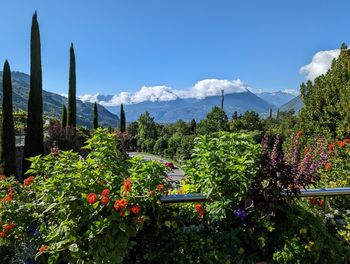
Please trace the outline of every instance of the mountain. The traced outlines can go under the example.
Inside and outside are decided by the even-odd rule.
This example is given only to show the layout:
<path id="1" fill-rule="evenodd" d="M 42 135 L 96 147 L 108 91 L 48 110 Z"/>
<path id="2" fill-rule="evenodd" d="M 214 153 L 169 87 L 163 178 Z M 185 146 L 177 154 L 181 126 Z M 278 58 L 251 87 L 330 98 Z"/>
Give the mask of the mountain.
<path id="1" fill-rule="evenodd" d="M 141 114 L 147 111 L 155 118 L 155 121 L 163 123 L 169 123 L 174 122 L 180 118 L 185 121 L 189 121 L 193 118 L 199 120 L 205 117 L 207 113 L 211 110 L 213 106 L 221 106 L 221 96 L 209 96 L 203 99 L 197 99 L 193 98 L 183 99 L 179 98 L 175 100 L 167 101 L 157 101 L 153 102 L 147 101 L 135 104 L 124 105 L 124 109 L 126 114 L 126 118 L 127 122 L 136 121 L 140 114 Z M 261 114 L 267 114 L 270 108 L 276 108 L 248 90 L 247 92 L 226 94 L 224 98 L 224 109 L 229 118 L 232 116 L 233 112 L 243 113 L 248 110 L 253 110 Z M 117 106 L 106 106 L 107 109 L 114 113 L 119 113 L 121 107 Z"/>
<path id="2" fill-rule="evenodd" d="M 284 104 L 288 102 L 294 98 L 295 96 L 293 94 L 281 91 L 276 91 L 278 92 L 266 92 L 256 93 L 257 97 L 258 96 L 267 102 L 277 107 L 279 107 Z"/>
<path id="3" fill-rule="evenodd" d="M 27 106 L 30 83 L 30 76 L 24 73 L 18 72 L 12 72 L 13 98 L 13 104 L 15 109 L 21 109 L 27 111 Z M 60 117 L 62 110 L 62 106 L 63 104 L 67 105 L 67 98 L 57 94 L 47 91 L 43 91 L 43 102 L 44 114 L 49 116 Z M 83 102 L 77 99 L 77 124 L 91 128 L 93 120 L 93 103 Z M 104 126 L 110 126 L 114 127 L 118 125 L 119 120 L 118 116 L 108 111 L 104 106 L 98 105 L 99 123 Z M 0 97 L 1 103 L 3 94 L 2 87 L 2 73 L 0 70 Z"/>
<path id="4" fill-rule="evenodd" d="M 296 111 L 294 112 L 299 112 L 302 107 L 303 109 L 304 105 L 302 101 L 301 95 L 299 95 L 291 100 L 280 107 L 280 111 L 288 111 L 292 109 Z"/>

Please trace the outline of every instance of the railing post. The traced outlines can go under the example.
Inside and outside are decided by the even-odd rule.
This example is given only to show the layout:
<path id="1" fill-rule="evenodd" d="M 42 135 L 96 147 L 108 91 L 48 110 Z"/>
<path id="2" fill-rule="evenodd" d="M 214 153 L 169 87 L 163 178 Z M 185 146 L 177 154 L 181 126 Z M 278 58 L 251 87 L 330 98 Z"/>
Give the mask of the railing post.
<path id="1" fill-rule="evenodd" d="M 324 204 L 323 203 L 323 208 L 324 216 L 326 216 L 327 210 L 327 196 L 323 196 Z"/>

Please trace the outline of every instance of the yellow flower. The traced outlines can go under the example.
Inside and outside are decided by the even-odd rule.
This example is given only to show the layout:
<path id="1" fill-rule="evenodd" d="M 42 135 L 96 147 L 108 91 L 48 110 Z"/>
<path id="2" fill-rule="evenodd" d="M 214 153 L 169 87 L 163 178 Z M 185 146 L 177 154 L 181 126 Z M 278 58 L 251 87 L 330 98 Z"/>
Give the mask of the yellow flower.
<path id="1" fill-rule="evenodd" d="M 312 248 L 314 244 L 314 242 L 313 241 L 309 241 L 309 242 L 306 246 L 305 244 L 305 249 L 310 252 L 311 252 Z"/>

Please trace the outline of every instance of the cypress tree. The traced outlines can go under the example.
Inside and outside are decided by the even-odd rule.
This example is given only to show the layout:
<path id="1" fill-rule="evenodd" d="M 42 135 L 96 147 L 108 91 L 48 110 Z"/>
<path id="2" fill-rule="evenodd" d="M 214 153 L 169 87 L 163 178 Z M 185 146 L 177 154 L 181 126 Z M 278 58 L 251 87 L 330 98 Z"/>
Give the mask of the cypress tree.
<path id="1" fill-rule="evenodd" d="M 76 69 L 74 48 L 72 42 L 70 49 L 70 60 L 69 77 L 69 81 L 68 102 L 68 114 L 67 125 L 75 127 L 76 125 Z"/>
<path id="2" fill-rule="evenodd" d="M 95 101 L 93 109 L 93 128 L 96 129 L 98 128 L 98 115 L 97 104 Z"/>
<path id="3" fill-rule="evenodd" d="M 63 105 L 62 112 L 61 121 L 61 125 L 63 128 L 67 126 L 67 109 L 65 105 Z"/>
<path id="4" fill-rule="evenodd" d="M 24 154 L 24 158 L 22 174 L 26 172 L 30 165 L 30 162 L 25 159 L 41 154 L 43 154 L 44 150 L 43 145 L 43 112 L 42 89 L 42 78 L 41 55 L 41 49 L 40 38 L 39 25 L 37 19 L 37 14 L 36 11 L 32 18 L 31 37 L 31 42 L 30 83 L 30 87 L 28 105 L 28 113 L 26 133 L 25 141 Z"/>
<path id="5" fill-rule="evenodd" d="M 121 104 L 120 113 L 120 130 L 121 132 L 125 132 L 126 130 L 126 123 L 125 114 L 123 106 L 123 104 Z"/>
<path id="6" fill-rule="evenodd" d="M 279 108 L 277 110 L 276 119 L 279 120 L 280 113 Z"/>
<path id="7" fill-rule="evenodd" d="M 2 129 L 2 157 L 4 164 L 4 174 L 7 176 L 16 175 L 16 159 L 15 140 L 15 136 L 13 115 L 12 92 L 11 70 L 7 59 L 4 64 L 3 73 L 3 101 L 2 108 L 3 112 Z"/>
<path id="8" fill-rule="evenodd" d="M 221 109 L 224 110 L 224 91 L 222 88 L 221 93 L 222 93 L 221 96 Z"/>
<path id="9" fill-rule="evenodd" d="M 269 118 L 272 118 L 272 109 L 270 107 Z"/>

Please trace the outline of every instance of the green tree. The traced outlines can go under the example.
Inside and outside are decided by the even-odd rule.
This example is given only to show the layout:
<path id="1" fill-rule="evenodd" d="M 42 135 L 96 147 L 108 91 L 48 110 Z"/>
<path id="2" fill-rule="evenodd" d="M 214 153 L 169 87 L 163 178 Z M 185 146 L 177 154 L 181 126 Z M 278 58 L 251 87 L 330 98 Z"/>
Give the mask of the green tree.
<path id="1" fill-rule="evenodd" d="M 67 109 L 65 105 L 63 105 L 61 119 L 61 124 L 63 128 L 67 126 Z"/>
<path id="2" fill-rule="evenodd" d="M 93 128 L 96 129 L 98 128 L 98 115 L 97 104 L 95 101 L 93 109 Z"/>
<path id="3" fill-rule="evenodd" d="M 346 45 L 342 45 L 339 57 L 333 61 L 330 69 L 327 73 L 316 78 L 313 82 L 309 81 L 305 84 L 301 84 L 301 96 L 304 103 L 304 108 L 300 111 L 299 118 L 299 123 L 304 133 L 307 134 L 312 135 L 316 133 L 331 138 L 349 136 L 350 126 L 350 50 L 347 49 Z"/>
<path id="4" fill-rule="evenodd" d="M 3 97 L 2 108 L 3 112 L 2 125 L 2 134 L 1 132 L 2 138 L 2 157 L 4 165 L 4 169 L 3 173 L 8 176 L 12 175 L 16 175 L 16 161 L 15 138 L 14 123 L 13 114 L 12 91 L 12 86 L 11 73 L 10 66 L 7 59 L 4 64 L 3 73 Z"/>
<path id="5" fill-rule="evenodd" d="M 230 130 L 233 131 L 247 130 L 250 131 L 258 130 L 262 130 L 262 124 L 258 114 L 254 111 L 247 111 L 242 115 L 240 115 L 237 119 L 233 119 L 230 123 Z"/>
<path id="6" fill-rule="evenodd" d="M 220 107 L 216 106 L 214 106 L 204 119 L 201 120 L 197 127 L 197 129 L 198 133 L 203 134 L 207 134 L 220 131 L 228 131 L 228 119 L 226 114 Z"/>
<path id="7" fill-rule="evenodd" d="M 122 103 L 121 105 L 120 108 L 120 122 L 119 127 L 121 132 L 125 132 L 126 130 L 126 121 L 124 108 Z"/>
<path id="8" fill-rule="evenodd" d="M 191 119 L 191 122 L 190 120 L 188 125 L 189 129 L 189 133 L 193 135 L 196 134 L 196 130 L 197 124 L 195 119 Z"/>
<path id="9" fill-rule="evenodd" d="M 32 18 L 31 37 L 31 46 L 30 79 L 30 87 L 28 105 L 28 113 L 26 134 L 25 141 L 24 154 L 23 169 L 22 171 L 24 174 L 29 167 L 30 163 L 27 158 L 43 154 L 44 150 L 43 145 L 43 110 L 42 87 L 42 78 L 41 55 L 41 49 L 40 38 L 39 25 L 37 19 L 37 14 L 36 11 Z"/>
<path id="10" fill-rule="evenodd" d="M 145 113 L 140 115 L 138 119 L 137 145 L 144 151 L 153 151 L 153 149 L 156 139 L 157 141 L 157 136 L 156 125 L 154 121 L 154 118 L 150 116 L 149 112 L 146 111 Z"/>
<path id="11" fill-rule="evenodd" d="M 70 50 L 70 58 L 69 77 L 69 81 L 68 102 L 68 111 L 67 122 L 68 126 L 71 126 L 76 127 L 76 69 L 75 54 L 74 50 L 73 43 L 71 43 Z"/>

